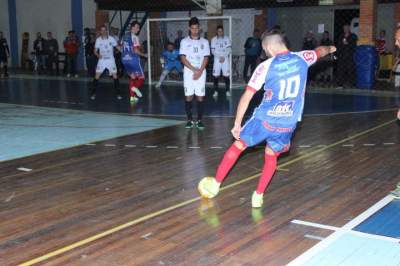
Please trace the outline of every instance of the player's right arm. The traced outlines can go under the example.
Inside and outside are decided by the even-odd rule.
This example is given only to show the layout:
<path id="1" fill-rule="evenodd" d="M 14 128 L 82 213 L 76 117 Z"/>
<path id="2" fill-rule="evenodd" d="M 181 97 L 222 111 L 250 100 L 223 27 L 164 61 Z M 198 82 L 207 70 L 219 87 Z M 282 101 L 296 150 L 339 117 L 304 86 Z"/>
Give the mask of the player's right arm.
<path id="1" fill-rule="evenodd" d="M 246 112 L 250 102 L 253 97 L 255 93 L 253 90 L 246 89 L 242 96 L 241 97 L 238 106 L 235 119 L 234 126 L 231 131 L 232 134 L 235 139 L 238 140 L 240 139 L 241 126 L 243 119 L 244 115 Z"/>
<path id="2" fill-rule="evenodd" d="M 94 51 L 95 56 L 100 59 L 101 59 L 101 55 L 98 53 L 99 49 L 99 41 L 100 40 L 96 39 Z"/>
<path id="3" fill-rule="evenodd" d="M 190 53 L 189 49 L 185 46 L 187 46 L 184 38 L 181 42 L 180 47 L 180 52 L 179 50 L 180 57 L 182 64 L 188 68 L 192 71 L 194 72 L 198 70 L 198 69 L 191 65 L 191 63 L 187 60 L 186 55 L 188 55 L 188 53 Z"/>
<path id="4" fill-rule="evenodd" d="M 241 97 L 238 106 L 235 119 L 234 126 L 231 131 L 231 132 L 234 137 L 237 141 L 240 137 L 241 126 L 243 119 L 248 107 L 251 100 L 256 92 L 261 89 L 266 80 L 267 73 L 272 62 L 272 59 L 269 59 L 258 65 L 251 78 L 247 86 L 245 91 Z"/>

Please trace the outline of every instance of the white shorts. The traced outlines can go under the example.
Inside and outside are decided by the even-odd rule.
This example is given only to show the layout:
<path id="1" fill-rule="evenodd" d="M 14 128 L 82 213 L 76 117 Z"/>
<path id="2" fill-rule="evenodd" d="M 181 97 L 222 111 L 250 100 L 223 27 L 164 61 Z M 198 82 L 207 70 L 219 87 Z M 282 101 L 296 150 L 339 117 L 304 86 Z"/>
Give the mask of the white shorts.
<path id="1" fill-rule="evenodd" d="M 201 96 L 205 96 L 205 92 L 206 74 L 206 70 L 204 70 L 201 76 L 198 80 L 193 80 L 193 72 L 189 69 L 185 67 L 184 70 L 184 75 L 183 80 L 184 78 L 184 84 L 185 96 L 194 96 L 192 95 Z"/>
<path id="2" fill-rule="evenodd" d="M 396 71 L 395 75 L 395 79 L 394 77 L 395 83 L 395 87 L 400 87 L 400 64 L 399 64 L 396 66 L 395 73 Z M 397 74 L 398 72 L 399 74 Z"/>
<path id="3" fill-rule="evenodd" d="M 103 73 L 107 68 L 110 76 L 117 73 L 117 70 L 114 58 L 102 58 L 98 61 L 96 69 L 96 73 Z"/>
<path id="4" fill-rule="evenodd" d="M 214 77 L 218 77 L 221 75 L 221 71 L 222 71 L 222 75 L 226 77 L 229 77 L 230 73 L 230 70 L 229 57 L 226 57 L 223 63 L 220 63 L 219 59 L 218 57 L 214 57 L 213 71 L 213 75 Z"/>

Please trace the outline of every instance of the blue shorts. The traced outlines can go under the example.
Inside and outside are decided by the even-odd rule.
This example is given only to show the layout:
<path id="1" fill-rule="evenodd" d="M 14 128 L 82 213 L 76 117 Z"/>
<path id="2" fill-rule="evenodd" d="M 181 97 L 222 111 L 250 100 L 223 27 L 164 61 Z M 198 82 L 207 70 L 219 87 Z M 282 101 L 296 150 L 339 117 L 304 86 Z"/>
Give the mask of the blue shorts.
<path id="1" fill-rule="evenodd" d="M 182 72 L 183 71 L 183 67 L 181 63 L 178 60 L 177 62 L 170 64 L 172 63 L 169 63 L 165 65 L 165 69 L 169 71 L 170 72 L 175 68 L 178 72 Z"/>
<path id="2" fill-rule="evenodd" d="M 129 59 L 122 59 L 122 63 L 124 66 L 124 68 L 128 75 L 132 75 L 132 74 L 138 77 L 144 77 L 144 72 L 142 66 L 141 67 L 140 57 L 133 57 Z"/>
<path id="3" fill-rule="evenodd" d="M 284 152 L 288 150 L 290 146 L 290 142 L 294 131 L 294 128 L 290 130 L 283 130 L 276 128 L 268 127 L 266 123 L 254 117 L 247 121 L 245 125 L 244 125 L 240 134 L 240 138 L 244 143 L 248 147 L 254 146 L 264 141 L 267 141 L 267 146 L 271 148 L 274 152 L 279 153 Z"/>

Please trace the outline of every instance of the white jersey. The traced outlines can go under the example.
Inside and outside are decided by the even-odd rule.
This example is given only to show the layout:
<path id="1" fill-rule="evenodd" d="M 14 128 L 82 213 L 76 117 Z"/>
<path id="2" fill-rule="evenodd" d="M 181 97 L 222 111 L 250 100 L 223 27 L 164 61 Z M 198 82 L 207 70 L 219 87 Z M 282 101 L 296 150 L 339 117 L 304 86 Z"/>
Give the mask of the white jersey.
<path id="1" fill-rule="evenodd" d="M 117 45 L 115 38 L 109 36 L 106 38 L 98 37 L 96 40 L 95 45 L 95 49 L 99 49 L 99 53 L 102 59 L 113 59 L 114 57 L 114 50 L 113 50 Z"/>
<path id="2" fill-rule="evenodd" d="M 187 56 L 186 57 L 186 58 L 193 67 L 200 68 L 203 63 L 205 57 L 209 56 L 210 54 L 210 49 L 208 41 L 204 38 L 194 39 L 188 36 L 181 41 L 179 54 Z"/>
<path id="3" fill-rule="evenodd" d="M 211 43 L 211 50 L 212 54 L 216 57 L 225 57 L 225 58 L 229 56 L 231 52 L 231 43 L 230 39 L 226 36 L 220 38 L 217 36 L 216 36 L 212 38 Z"/>

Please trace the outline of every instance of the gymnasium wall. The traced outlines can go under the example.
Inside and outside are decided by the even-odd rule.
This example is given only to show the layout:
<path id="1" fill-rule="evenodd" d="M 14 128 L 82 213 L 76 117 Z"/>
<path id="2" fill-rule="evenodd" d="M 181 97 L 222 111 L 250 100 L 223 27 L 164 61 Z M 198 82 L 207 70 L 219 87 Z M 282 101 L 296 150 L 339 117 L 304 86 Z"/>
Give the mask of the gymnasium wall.
<path id="1" fill-rule="evenodd" d="M 4 0 L 2 1 L 0 1 L 0 31 L 2 31 L 5 37 L 8 41 L 10 40 L 9 31 L 9 25 L 8 6 L 8 1 Z"/>
<path id="2" fill-rule="evenodd" d="M 318 34 L 318 24 L 324 24 L 326 30 L 327 30 L 331 33 L 331 37 L 333 37 L 334 28 L 334 9 L 358 9 L 359 6 L 348 6 L 326 7 L 310 7 L 288 8 L 276 8 L 276 24 L 280 25 L 287 35 L 291 44 L 291 48 L 294 50 L 301 50 L 303 39 L 307 31 L 312 30 L 319 41 L 321 34 Z M 377 26 L 376 33 L 378 34 L 380 29 L 385 29 L 387 33 L 386 38 L 389 47 L 393 47 L 393 16 L 394 4 L 379 4 L 377 12 Z"/>

